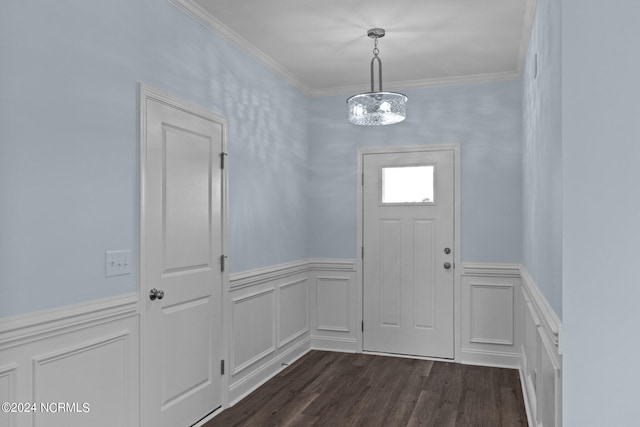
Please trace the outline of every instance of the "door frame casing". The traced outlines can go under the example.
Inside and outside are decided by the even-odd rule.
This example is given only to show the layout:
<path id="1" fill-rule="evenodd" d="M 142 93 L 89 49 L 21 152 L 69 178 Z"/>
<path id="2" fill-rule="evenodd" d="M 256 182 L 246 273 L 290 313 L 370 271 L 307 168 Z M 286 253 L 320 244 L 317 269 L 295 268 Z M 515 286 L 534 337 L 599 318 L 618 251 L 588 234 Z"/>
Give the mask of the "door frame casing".
<path id="1" fill-rule="evenodd" d="M 139 398 L 142 405 L 145 388 L 142 365 L 145 355 L 150 349 L 144 348 L 146 327 L 146 313 L 144 309 L 147 296 L 142 284 L 147 283 L 145 259 L 146 247 L 147 229 L 144 220 L 146 216 L 145 207 L 145 179 L 147 175 L 146 156 L 147 133 L 146 135 L 147 100 L 154 100 L 219 123 L 222 125 L 222 152 L 227 153 L 227 123 L 224 117 L 200 106 L 181 99 L 143 83 L 138 84 L 138 125 L 139 141 L 138 154 L 139 158 L 138 195 L 138 233 L 137 276 L 138 308 L 140 315 L 139 358 Z M 229 285 L 228 271 L 221 272 L 220 317 L 220 350 L 218 356 L 220 360 L 228 360 L 228 334 L 225 327 L 229 309 L 225 303 L 224 295 L 228 295 Z M 221 171 L 221 223 L 222 253 L 227 255 L 229 238 L 228 215 L 228 169 L 226 165 Z M 216 411 L 217 413 L 228 406 L 228 374 L 221 375 L 221 408 Z M 144 425 L 144 407 L 140 411 L 140 425 Z"/>
<path id="2" fill-rule="evenodd" d="M 452 151 L 454 156 L 454 280 L 454 302 L 453 318 L 454 324 L 454 361 L 459 360 L 460 346 L 458 340 L 460 336 L 460 283 L 462 267 L 460 259 L 461 250 L 460 225 L 461 200 L 460 181 L 460 143 L 449 143 L 447 144 L 436 144 L 376 147 L 357 147 L 357 162 L 356 197 L 357 201 L 356 244 L 357 251 L 356 262 L 356 281 L 357 285 L 356 300 L 357 319 L 363 322 L 364 302 L 364 282 L 363 261 L 361 249 L 364 245 L 363 198 L 363 192 L 364 156 L 371 154 L 390 154 L 397 153 L 401 154 L 417 152 Z M 363 333 L 362 328 L 357 328 L 357 340 L 356 347 L 358 352 L 363 353 Z M 451 362 L 451 359 L 427 358 L 426 359 L 446 360 Z"/>

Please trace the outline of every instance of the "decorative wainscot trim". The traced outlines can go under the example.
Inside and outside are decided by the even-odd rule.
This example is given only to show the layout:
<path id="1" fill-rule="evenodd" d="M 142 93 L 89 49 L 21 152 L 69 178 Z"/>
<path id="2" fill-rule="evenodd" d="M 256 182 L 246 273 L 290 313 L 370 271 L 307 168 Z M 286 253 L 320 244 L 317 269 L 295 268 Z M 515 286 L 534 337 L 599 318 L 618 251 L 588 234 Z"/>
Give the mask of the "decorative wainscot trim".
<path id="1" fill-rule="evenodd" d="M 357 352 L 357 344 L 358 321 L 356 275 L 355 260 L 333 260 L 315 259 L 310 262 L 310 269 L 309 276 L 312 288 L 311 307 L 312 328 L 311 335 L 311 344 L 313 349 L 347 352 Z"/>
<path id="2" fill-rule="evenodd" d="M 0 413 L 0 425 L 10 427 L 56 425 L 74 426 L 101 425 L 136 426 L 140 425 L 139 402 L 139 320 L 138 297 L 134 294 L 0 320 L 0 402 L 32 402 L 38 405 L 37 410 L 27 413 L 14 412 Z M 59 411 L 58 402 L 65 404 L 64 411 Z"/>
<path id="3" fill-rule="evenodd" d="M 460 336 L 458 360 L 462 363 L 513 368 L 519 368 L 521 345 L 520 339 L 521 305 L 520 293 L 521 283 L 519 265 L 505 264 L 464 264 L 461 279 L 461 289 Z"/>
<path id="4" fill-rule="evenodd" d="M 230 370 L 228 403 L 233 405 L 311 349 L 356 352 L 355 266 L 354 260 L 329 260 L 315 259 L 283 264 L 230 275 L 229 303 L 231 307 L 228 324 L 230 340 L 229 358 Z"/>
<path id="5" fill-rule="evenodd" d="M 521 270 L 522 284 L 522 291 L 520 297 L 524 306 L 521 312 L 522 320 L 522 361 L 520 369 L 520 374 L 523 385 L 523 392 L 531 425 L 547 427 L 560 427 L 562 423 L 562 357 L 560 349 L 561 322 L 544 297 L 527 271 L 522 266 Z"/>
<path id="6" fill-rule="evenodd" d="M 230 275 L 230 288 L 228 294 L 228 303 L 231 308 L 228 321 L 230 370 L 229 379 L 228 402 L 233 405 L 308 351 L 310 347 L 309 328 L 310 323 L 309 310 L 309 294 L 308 261 L 304 260 Z"/>
<path id="7" fill-rule="evenodd" d="M 463 363 L 504 367 L 519 369 L 524 399 L 530 426 L 540 427 L 562 427 L 562 360 L 560 348 L 561 322 L 524 267 L 512 264 L 477 264 L 463 264 L 461 283 L 461 310 L 460 314 L 461 330 L 457 360 Z"/>

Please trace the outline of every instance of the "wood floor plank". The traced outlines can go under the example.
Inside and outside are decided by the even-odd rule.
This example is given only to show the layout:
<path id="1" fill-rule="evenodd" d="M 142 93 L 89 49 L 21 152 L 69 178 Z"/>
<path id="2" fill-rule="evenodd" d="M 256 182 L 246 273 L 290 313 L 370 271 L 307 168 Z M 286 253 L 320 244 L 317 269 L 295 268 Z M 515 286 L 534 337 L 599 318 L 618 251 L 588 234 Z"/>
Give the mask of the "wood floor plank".
<path id="1" fill-rule="evenodd" d="M 234 406 L 226 409 L 207 423 L 203 427 L 232 426 L 364 426 L 368 427 L 391 426 L 471 427 L 475 426 L 508 427 L 528 426 L 521 390 L 518 371 L 394 357 L 311 351 Z"/>
<path id="2" fill-rule="evenodd" d="M 320 417 L 327 417 L 338 418 L 337 414 L 346 415 L 341 410 L 355 405 L 357 401 L 361 400 L 369 389 L 368 383 L 368 379 L 360 376 L 353 375 L 343 378 L 345 379 L 329 389 L 324 391 L 321 396 L 305 409 L 304 414 Z"/>
<path id="3" fill-rule="evenodd" d="M 381 383 L 374 388 L 372 386 L 372 391 L 367 405 L 356 420 L 355 425 L 360 426 L 369 426 L 373 427 L 384 426 L 386 418 L 392 408 L 396 403 L 406 376 L 406 366 L 396 363 L 394 364 L 386 363 L 384 369 L 384 375 L 379 377 Z"/>
<path id="4" fill-rule="evenodd" d="M 409 425 L 453 427 L 456 426 L 457 413 L 462 393 L 462 365 L 442 362 L 435 362 L 428 377 L 425 390 L 427 392 L 422 396 L 421 407 L 412 414 Z"/>
<path id="5" fill-rule="evenodd" d="M 428 374 L 422 375 L 425 371 L 423 363 L 416 361 L 413 365 L 412 369 L 409 373 L 408 377 L 402 384 L 400 392 L 395 403 L 391 408 L 385 420 L 385 425 L 399 426 L 403 426 L 407 425 L 415 407 L 420 393 L 425 389 Z"/>
<path id="6" fill-rule="evenodd" d="M 468 366 L 464 371 L 460 402 L 457 417 L 457 424 L 462 425 L 475 426 L 500 426 L 499 396 L 496 393 L 495 382 L 493 377 L 495 370 L 491 368 L 480 367 L 476 366 Z"/>
<path id="7" fill-rule="evenodd" d="M 502 426 L 527 426 L 526 412 L 519 375 L 517 371 L 513 370 L 502 370 L 501 373 L 504 379 L 501 383 L 500 396 L 502 413 Z"/>

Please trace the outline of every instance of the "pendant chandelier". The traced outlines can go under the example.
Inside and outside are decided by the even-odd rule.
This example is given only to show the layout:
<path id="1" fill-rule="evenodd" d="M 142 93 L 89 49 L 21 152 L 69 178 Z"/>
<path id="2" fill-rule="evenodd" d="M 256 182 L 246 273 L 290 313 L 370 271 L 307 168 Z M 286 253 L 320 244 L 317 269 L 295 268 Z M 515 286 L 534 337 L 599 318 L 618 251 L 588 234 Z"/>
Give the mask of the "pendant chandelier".
<path id="1" fill-rule="evenodd" d="M 373 52 L 374 56 L 371 61 L 370 67 L 371 77 L 371 91 L 365 93 L 354 95 L 347 99 L 349 121 L 354 124 L 369 126 L 394 124 L 403 121 L 406 117 L 406 103 L 408 99 L 404 94 L 393 92 L 384 92 L 382 89 L 382 64 L 379 56 L 378 43 L 378 39 L 384 37 L 386 30 L 379 28 L 372 28 L 367 33 L 368 37 L 374 38 L 374 47 Z M 378 76 L 379 80 L 378 91 L 374 91 L 374 61 L 378 63 Z"/>

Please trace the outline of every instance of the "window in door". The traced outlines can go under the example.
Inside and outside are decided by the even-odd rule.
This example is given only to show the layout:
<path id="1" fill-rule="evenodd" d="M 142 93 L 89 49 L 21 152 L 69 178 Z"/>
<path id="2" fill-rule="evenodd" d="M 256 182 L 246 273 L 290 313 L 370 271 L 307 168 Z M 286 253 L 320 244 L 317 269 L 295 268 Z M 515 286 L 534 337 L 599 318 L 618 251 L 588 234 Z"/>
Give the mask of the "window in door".
<path id="1" fill-rule="evenodd" d="M 421 166 L 387 167 L 381 167 L 382 180 L 381 178 L 382 188 L 382 204 L 420 204 L 427 203 L 431 204 L 435 202 L 434 183 L 435 165 L 423 165 Z"/>

